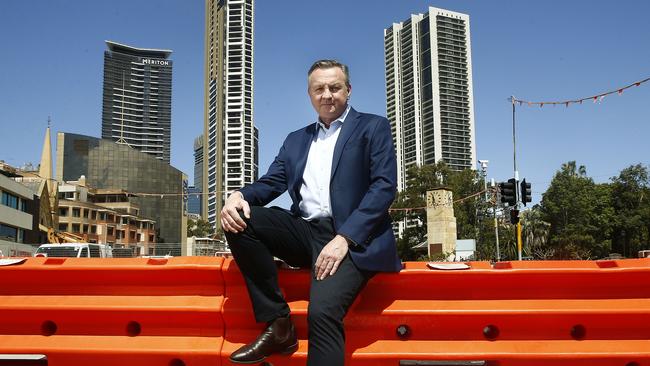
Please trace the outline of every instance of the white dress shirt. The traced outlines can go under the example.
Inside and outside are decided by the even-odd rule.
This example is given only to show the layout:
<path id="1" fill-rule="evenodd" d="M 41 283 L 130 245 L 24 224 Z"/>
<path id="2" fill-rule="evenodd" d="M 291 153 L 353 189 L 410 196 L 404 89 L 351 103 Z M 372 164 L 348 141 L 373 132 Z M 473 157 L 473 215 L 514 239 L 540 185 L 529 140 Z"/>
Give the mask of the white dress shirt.
<path id="1" fill-rule="evenodd" d="M 329 128 L 326 128 L 324 124 L 318 120 L 317 124 L 318 134 L 311 143 L 303 176 L 303 181 L 300 190 L 300 194 L 302 198 L 299 207 L 303 218 L 307 220 L 324 217 L 331 217 L 330 181 L 332 164 L 334 149 L 343 124 L 350 110 L 349 104 L 342 115 L 330 124 Z"/>

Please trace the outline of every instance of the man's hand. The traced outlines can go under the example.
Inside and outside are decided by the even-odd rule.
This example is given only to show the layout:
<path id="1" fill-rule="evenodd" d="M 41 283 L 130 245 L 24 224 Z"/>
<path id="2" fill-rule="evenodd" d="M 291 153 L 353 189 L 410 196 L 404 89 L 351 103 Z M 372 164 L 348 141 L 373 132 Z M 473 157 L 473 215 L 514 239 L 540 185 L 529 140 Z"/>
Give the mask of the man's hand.
<path id="1" fill-rule="evenodd" d="M 243 197 L 241 192 L 236 191 L 230 195 L 226 201 L 221 211 L 221 225 L 224 231 L 235 233 L 243 231 L 246 227 L 246 223 L 241 217 L 238 211 L 242 210 L 246 218 L 250 218 L 250 207 L 247 201 Z"/>
<path id="2" fill-rule="evenodd" d="M 316 261 L 314 270 L 316 279 L 318 280 L 322 280 L 336 272 L 340 264 L 348 252 L 348 244 L 346 239 L 340 235 L 336 235 L 330 242 L 323 247 Z"/>

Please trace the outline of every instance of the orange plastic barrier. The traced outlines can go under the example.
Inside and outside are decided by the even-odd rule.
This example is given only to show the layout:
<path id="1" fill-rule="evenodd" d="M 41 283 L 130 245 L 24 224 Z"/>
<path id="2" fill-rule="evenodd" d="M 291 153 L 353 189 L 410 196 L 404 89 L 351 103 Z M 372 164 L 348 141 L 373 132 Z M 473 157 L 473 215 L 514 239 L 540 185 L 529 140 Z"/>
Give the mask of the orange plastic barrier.
<path id="1" fill-rule="evenodd" d="M 374 277 L 352 307 L 346 319 L 348 364 L 355 366 L 460 365 L 525 366 L 548 365 L 591 365 L 650 366 L 650 258 L 633 260 L 545 262 L 501 262 L 492 267 L 486 262 L 472 262 L 468 270 L 433 270 L 422 263 L 409 262 L 399 274 L 380 274 Z M 122 259 L 30 258 L 21 264 L 0 267 L 0 365 L 21 363 L 3 363 L 2 354 L 44 354 L 50 366 L 160 365 L 167 366 L 230 365 L 228 358 L 232 351 L 256 337 L 263 325 L 255 323 L 243 279 L 234 261 L 205 257 L 180 257 L 167 259 Z M 308 303 L 309 271 L 282 269 L 279 282 L 291 307 L 300 340 L 299 350 L 291 356 L 272 356 L 267 361 L 276 366 L 305 365 L 307 346 L 306 312 Z"/>
<path id="2" fill-rule="evenodd" d="M 635 366 L 650 365 L 650 259 L 609 261 L 587 261 L 501 262 L 492 267 L 486 262 L 472 262 L 468 270 L 434 270 L 419 262 L 407 263 L 399 274 L 379 274 L 372 279 L 350 310 L 345 322 L 347 341 L 347 363 L 354 366 L 441 365 L 487 365 L 510 366 L 563 365 L 610 365 Z M 223 313 L 226 330 L 222 356 L 223 365 L 228 365 L 228 355 L 243 344 L 255 338 L 263 326 L 255 323 L 243 280 L 234 262 L 226 261 L 223 266 L 226 289 Z M 300 340 L 299 350 L 291 356 L 273 356 L 266 361 L 277 366 L 305 365 L 307 349 L 307 332 L 306 317 L 309 271 L 281 270 L 280 277 L 281 288 L 290 304 Z"/>
<path id="3" fill-rule="evenodd" d="M 44 258 L 30 258 L 21 264 L 0 267 L 0 354 L 44 354 L 47 358 L 47 365 L 59 366 L 90 365 L 94 366 L 125 365 L 151 366 L 155 365 L 184 366 L 221 365 L 219 356 L 223 340 L 224 329 L 221 312 L 224 296 L 224 285 L 221 274 L 222 258 L 190 257 L 163 259 L 119 258 L 112 259 Z M 0 357 L 0 364 L 21 365 L 18 361 L 3 361 Z"/>

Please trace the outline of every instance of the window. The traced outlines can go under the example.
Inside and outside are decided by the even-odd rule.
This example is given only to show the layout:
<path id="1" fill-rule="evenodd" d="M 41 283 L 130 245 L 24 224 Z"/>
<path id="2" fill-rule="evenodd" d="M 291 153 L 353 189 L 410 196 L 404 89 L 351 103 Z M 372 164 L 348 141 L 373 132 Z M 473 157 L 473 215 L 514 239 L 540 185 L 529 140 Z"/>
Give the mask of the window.
<path id="1" fill-rule="evenodd" d="M 85 233 L 88 233 L 89 226 L 88 224 L 84 224 L 83 227 L 83 231 L 81 232 Z"/>
<path id="2" fill-rule="evenodd" d="M 74 224 L 73 222 L 72 227 L 72 232 L 75 233 L 79 233 L 80 231 L 80 224 Z"/>
<path id="3" fill-rule="evenodd" d="M 24 212 L 27 212 L 27 201 L 24 199 L 20 199 L 19 206 L 20 206 L 19 209 Z"/>
<path id="4" fill-rule="evenodd" d="M 59 216 L 65 217 L 63 216 L 68 216 L 69 209 L 66 207 L 60 207 L 59 210 Z"/>
<path id="5" fill-rule="evenodd" d="M 90 228 L 90 233 L 92 234 L 96 234 L 97 230 L 96 231 L 97 227 L 96 225 L 92 225 Z"/>
<path id="6" fill-rule="evenodd" d="M 89 211 L 88 209 L 84 209 L 83 212 L 83 216 L 84 218 L 88 218 L 89 216 Z"/>
<path id="7" fill-rule="evenodd" d="M 58 226 L 58 230 L 61 231 L 68 231 L 68 224 L 66 223 L 60 223 Z"/>
<path id="8" fill-rule="evenodd" d="M 80 254 L 79 257 L 84 258 L 88 257 L 88 248 L 84 247 L 84 249 L 83 247 Z"/>
<path id="9" fill-rule="evenodd" d="M 1 224 L 0 225 L 0 238 L 1 238 L 5 240 L 16 242 L 18 238 L 18 229 L 13 227 Z"/>
<path id="10" fill-rule="evenodd" d="M 74 192 L 59 192 L 58 197 L 58 198 L 63 199 L 73 199 L 74 197 Z"/>
<path id="11" fill-rule="evenodd" d="M 98 258 L 101 257 L 99 245 L 89 245 L 90 253 L 90 257 Z"/>
<path id="12" fill-rule="evenodd" d="M 108 227 L 107 230 L 107 235 L 109 236 L 113 236 L 114 234 L 114 228 L 112 227 Z"/>
<path id="13" fill-rule="evenodd" d="M 80 217 L 81 215 L 81 209 L 79 208 L 73 208 L 72 211 L 72 216 L 75 217 Z"/>
<path id="14" fill-rule="evenodd" d="M 97 216 L 97 212 L 95 211 L 91 211 L 91 217 L 89 217 L 93 220 L 96 220 Z"/>
<path id="15" fill-rule="evenodd" d="M 18 209 L 18 201 L 19 201 L 18 197 L 14 195 L 7 192 L 2 192 L 2 203 L 3 205 L 11 207 L 15 209 Z"/>

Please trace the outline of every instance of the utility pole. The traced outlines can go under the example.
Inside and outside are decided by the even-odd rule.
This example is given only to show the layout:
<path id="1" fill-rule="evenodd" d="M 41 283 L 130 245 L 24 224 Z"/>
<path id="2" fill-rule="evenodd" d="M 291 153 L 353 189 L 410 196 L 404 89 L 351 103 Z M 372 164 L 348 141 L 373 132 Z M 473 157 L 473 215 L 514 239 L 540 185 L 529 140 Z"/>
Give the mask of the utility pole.
<path id="1" fill-rule="evenodd" d="M 516 106 L 515 108 L 516 101 L 515 97 L 511 96 L 510 100 L 512 105 L 512 121 L 513 143 L 513 164 L 515 184 L 515 197 L 517 198 L 520 196 L 518 190 L 519 183 L 519 178 L 517 169 L 516 158 L 516 116 Z M 521 229 L 521 225 L 520 220 L 517 220 L 516 227 L 516 236 L 518 252 L 518 260 L 522 260 L 522 250 Z M 515 208 L 518 212 L 519 208 L 519 202 L 516 198 Z"/>
<path id="2" fill-rule="evenodd" d="M 486 215 L 488 210 L 487 207 L 488 200 L 487 183 L 487 171 L 489 160 L 479 160 L 479 162 L 481 169 L 483 179 L 484 183 L 484 201 L 486 204 L 485 209 L 486 207 Z M 497 262 L 499 259 L 499 254 L 498 233 L 498 229 L 496 229 L 496 196 L 495 199 L 495 203 L 494 214 L 495 220 L 496 238 L 497 258 Z M 492 179 L 492 187 L 494 187 L 494 179 Z"/>
<path id="3" fill-rule="evenodd" d="M 498 204 L 497 201 L 496 193 L 495 193 L 494 202 L 493 212 L 494 216 L 494 220 L 495 238 L 496 247 L 497 261 L 500 261 L 501 257 L 500 258 L 499 236 L 498 226 L 497 213 Z M 496 192 L 496 184 L 493 178 L 491 181 L 491 185 L 494 191 L 494 192 Z"/>

